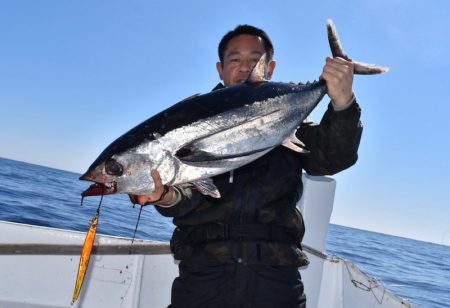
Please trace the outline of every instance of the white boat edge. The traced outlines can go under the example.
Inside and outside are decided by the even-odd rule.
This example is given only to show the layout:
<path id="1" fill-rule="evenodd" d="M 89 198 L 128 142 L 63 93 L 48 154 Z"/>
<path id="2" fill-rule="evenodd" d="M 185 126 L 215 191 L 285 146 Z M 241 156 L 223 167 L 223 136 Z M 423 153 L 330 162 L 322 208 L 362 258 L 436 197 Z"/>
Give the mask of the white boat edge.
<path id="1" fill-rule="evenodd" d="M 170 302 L 171 281 L 179 274 L 177 264 L 170 252 L 168 243 L 142 240 L 135 240 L 132 253 L 129 252 L 131 239 L 97 234 L 96 246 L 79 299 L 73 306 L 71 302 L 81 249 L 84 241 L 85 233 L 45 227 L 0 221 L 0 307 L 13 308 L 66 307 L 107 308 L 122 307 L 167 307 Z M 306 229 L 303 245 L 311 264 L 300 270 L 305 287 L 308 307 L 328 308 L 413 307 L 411 303 L 398 297 L 386 289 L 380 281 L 365 274 L 352 262 L 339 257 L 327 257 L 325 251 L 328 227 L 333 205 L 336 181 L 329 177 L 303 175 L 304 191 L 302 198 L 297 205 L 304 217 Z"/>

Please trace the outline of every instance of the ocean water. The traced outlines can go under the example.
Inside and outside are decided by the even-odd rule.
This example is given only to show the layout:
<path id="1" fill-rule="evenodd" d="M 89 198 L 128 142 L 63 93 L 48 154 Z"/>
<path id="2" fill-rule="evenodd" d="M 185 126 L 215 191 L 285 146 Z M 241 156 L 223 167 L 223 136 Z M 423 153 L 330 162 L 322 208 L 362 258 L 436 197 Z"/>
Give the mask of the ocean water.
<path id="1" fill-rule="evenodd" d="M 417 307 L 450 307 L 450 247 L 330 224 L 326 251 L 330 255 L 337 255 L 354 262 L 367 274 L 381 280 L 385 287 L 400 297 L 408 300 Z M 0 220 L 82 231 L 87 231 L 91 219 L 95 214 L 100 198 L 94 197 L 85 199 L 81 207 L 80 192 L 87 188 L 89 184 L 78 180 L 79 174 L 2 158 L 0 158 Z M 107 196 L 103 199 L 98 232 L 104 234 L 129 237 L 133 235 L 140 207 L 133 208 L 127 196 L 116 196 Z M 171 219 L 159 215 L 151 205 L 144 208 L 136 235 L 137 238 L 168 241 L 173 230 Z"/>

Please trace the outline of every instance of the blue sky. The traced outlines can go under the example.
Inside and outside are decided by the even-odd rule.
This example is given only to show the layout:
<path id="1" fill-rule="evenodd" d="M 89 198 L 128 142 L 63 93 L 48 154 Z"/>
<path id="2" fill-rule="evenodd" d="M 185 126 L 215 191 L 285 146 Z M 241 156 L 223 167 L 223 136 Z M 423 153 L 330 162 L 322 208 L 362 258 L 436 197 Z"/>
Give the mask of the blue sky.
<path id="1" fill-rule="evenodd" d="M 329 49 L 327 45 L 325 24 L 328 17 L 334 20 L 346 52 L 355 60 L 392 67 L 388 74 L 380 76 L 355 76 L 354 90 L 363 111 L 364 132 L 357 165 L 335 176 L 338 182 L 332 223 L 450 245 L 450 165 L 449 161 L 450 103 L 449 79 L 450 65 L 450 2 L 444 0 L 420 1 L 416 0 L 292 1 L 110 1 L 17 1 L 0 1 L 0 156 L 82 173 L 105 147 L 120 135 L 149 117 L 192 94 L 208 92 L 219 81 L 215 68 L 217 59 L 216 46 L 224 33 L 239 24 L 248 23 L 266 29 L 273 41 L 278 65 L 272 80 L 285 82 L 313 80 L 319 76 Z M 327 104 L 327 99 L 311 114 L 314 120 L 319 121 Z"/>

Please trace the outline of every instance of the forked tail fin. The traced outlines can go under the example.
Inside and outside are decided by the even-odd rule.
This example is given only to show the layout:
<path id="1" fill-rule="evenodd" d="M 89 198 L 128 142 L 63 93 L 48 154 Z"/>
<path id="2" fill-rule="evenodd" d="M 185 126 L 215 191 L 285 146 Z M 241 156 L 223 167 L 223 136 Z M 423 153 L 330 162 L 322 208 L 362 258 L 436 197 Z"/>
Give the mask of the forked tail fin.
<path id="1" fill-rule="evenodd" d="M 340 41 L 335 27 L 331 19 L 327 20 L 327 26 L 328 38 L 330 47 L 333 57 L 340 57 L 354 63 L 354 73 L 357 74 L 370 75 L 377 74 L 381 74 L 389 71 L 389 67 L 382 67 L 371 64 L 364 63 L 355 61 L 349 58 L 345 53 L 343 49 Z"/>

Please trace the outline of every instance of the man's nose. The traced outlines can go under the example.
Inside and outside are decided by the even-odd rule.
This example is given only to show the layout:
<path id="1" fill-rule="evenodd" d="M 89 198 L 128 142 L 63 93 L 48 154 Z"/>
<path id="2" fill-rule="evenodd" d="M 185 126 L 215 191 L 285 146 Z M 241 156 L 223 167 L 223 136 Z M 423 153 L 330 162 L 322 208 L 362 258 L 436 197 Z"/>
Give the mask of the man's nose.
<path id="1" fill-rule="evenodd" d="M 240 62 L 240 66 L 239 68 L 241 72 L 245 72 L 247 73 L 251 71 L 253 67 L 251 63 L 251 61 L 247 60 L 243 60 Z"/>

